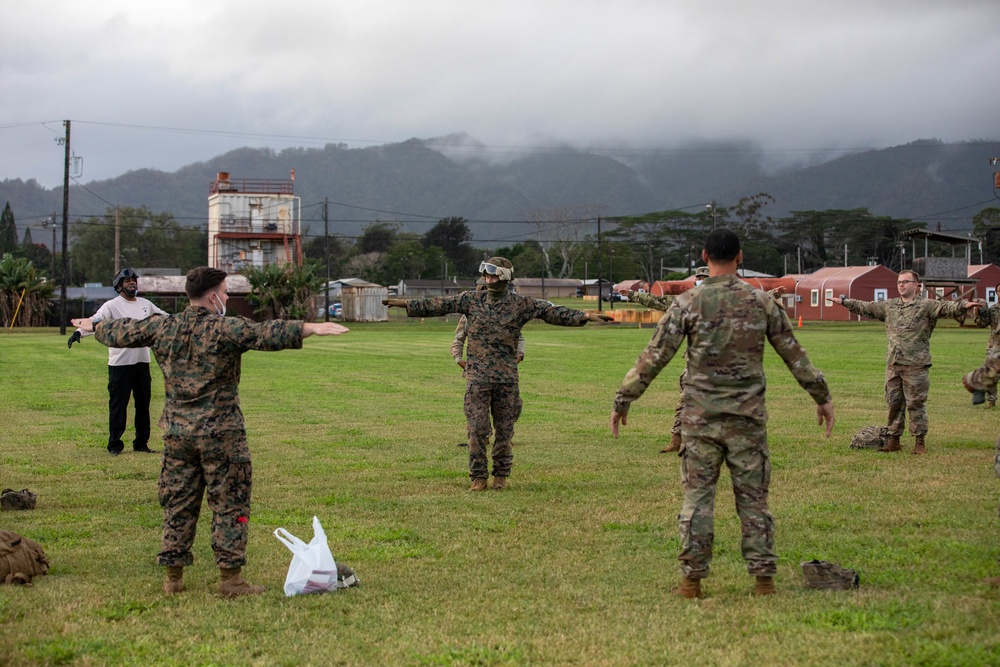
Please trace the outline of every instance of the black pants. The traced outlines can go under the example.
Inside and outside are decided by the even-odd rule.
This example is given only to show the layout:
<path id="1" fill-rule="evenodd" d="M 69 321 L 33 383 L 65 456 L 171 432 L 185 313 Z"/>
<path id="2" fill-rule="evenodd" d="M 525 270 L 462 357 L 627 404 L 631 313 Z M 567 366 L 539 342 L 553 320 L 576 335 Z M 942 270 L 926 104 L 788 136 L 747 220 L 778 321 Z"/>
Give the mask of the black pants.
<path id="1" fill-rule="evenodd" d="M 109 438 L 107 447 L 109 451 L 120 452 L 124 449 L 124 443 L 121 438 L 126 429 L 127 410 L 130 397 L 134 397 L 135 417 L 134 421 L 135 433 L 133 448 L 142 449 L 147 447 L 150 435 L 150 417 L 149 410 L 151 395 L 151 381 L 149 363 L 138 363 L 133 365 L 121 366 L 108 366 L 109 372 L 108 390 L 109 394 Z"/>

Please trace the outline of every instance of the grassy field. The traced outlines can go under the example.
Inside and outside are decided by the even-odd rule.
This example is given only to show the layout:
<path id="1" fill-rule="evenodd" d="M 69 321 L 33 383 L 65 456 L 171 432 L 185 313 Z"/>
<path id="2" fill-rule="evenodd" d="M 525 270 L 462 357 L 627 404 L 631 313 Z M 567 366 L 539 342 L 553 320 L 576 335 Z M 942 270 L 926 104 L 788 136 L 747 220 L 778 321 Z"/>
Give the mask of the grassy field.
<path id="1" fill-rule="evenodd" d="M 520 370 L 524 411 L 515 434 L 515 463 L 508 492 L 468 493 L 461 378 L 448 353 L 455 322 L 392 319 L 389 323 L 357 325 L 344 337 L 307 339 L 303 350 L 244 355 L 241 393 L 256 475 L 246 578 L 269 588 L 264 595 L 229 601 L 219 597 L 204 515 L 184 595 L 163 596 L 158 565 L 161 513 L 156 497 L 158 456 L 106 454 L 106 349 L 91 338 L 70 350 L 53 329 L 0 334 L 0 485 L 38 492 L 36 511 L 2 513 L 0 525 L 42 542 L 53 568 L 31 588 L 0 586 L 0 665 L 1000 665 L 1000 592 L 981 581 L 1000 572 L 997 507 L 1000 485 L 991 468 L 1000 415 L 970 404 L 959 375 L 983 363 L 987 333 L 942 322 L 934 336 L 928 455 L 918 458 L 907 451 L 891 455 L 848 449 L 851 434 L 864 425 L 883 423 L 884 331 L 869 324 L 807 324 L 798 335 L 830 382 L 838 421 L 831 440 L 822 439 L 813 404 L 771 351 L 767 359 L 773 480 L 770 506 L 777 522 L 778 596 L 756 599 L 739 552 L 739 528 L 725 472 L 717 501 L 715 558 L 703 601 L 684 601 L 668 595 L 678 579 L 676 517 L 681 498 L 677 457 L 658 454 L 671 424 L 681 363 L 672 363 L 633 409 L 621 439 L 610 438 L 608 416 L 616 387 L 650 336 L 652 330 L 612 326 L 565 329 L 533 322 L 524 329 L 528 355 Z M 271 534 L 279 526 L 309 541 L 313 514 L 323 521 L 334 556 L 355 568 L 363 585 L 337 594 L 285 598 L 281 589 L 291 555 Z M 798 564 L 816 557 L 859 570 L 862 588 L 854 593 L 806 590 Z M 162 380 L 154 365 L 154 414 L 162 407 Z M 150 445 L 161 449 L 159 430 Z"/>

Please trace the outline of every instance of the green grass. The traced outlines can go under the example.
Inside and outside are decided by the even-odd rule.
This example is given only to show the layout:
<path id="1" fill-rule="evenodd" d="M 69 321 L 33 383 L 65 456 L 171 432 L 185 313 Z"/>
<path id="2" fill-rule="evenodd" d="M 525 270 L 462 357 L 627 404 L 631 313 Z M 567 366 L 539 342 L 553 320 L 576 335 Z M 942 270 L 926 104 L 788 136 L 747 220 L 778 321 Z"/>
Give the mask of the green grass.
<path id="1" fill-rule="evenodd" d="M 739 531 L 726 472 L 719 485 L 714 566 L 702 601 L 682 601 L 668 594 L 678 578 L 676 516 L 681 502 L 677 457 L 658 455 L 672 420 L 681 360 L 671 364 L 632 410 L 621 439 L 610 438 L 607 419 L 616 387 L 650 336 L 652 330 L 612 326 L 566 329 L 535 323 L 526 326 L 527 358 L 521 367 L 524 413 L 516 428 L 512 485 L 506 493 L 469 494 L 462 408 L 464 384 L 448 352 L 455 321 L 393 319 L 389 323 L 358 325 L 344 337 L 308 339 L 303 350 L 244 355 L 241 395 L 254 461 L 255 480 L 247 578 L 269 588 L 262 597 L 220 600 L 204 515 L 183 595 L 168 598 L 160 593 L 158 458 L 125 453 L 114 459 L 106 454 L 106 350 L 91 338 L 70 351 L 53 329 L 0 334 L 0 486 L 32 489 L 40 496 L 36 511 L 0 514 L 0 525 L 42 542 L 53 566 L 32 588 L 0 586 L 0 664 L 111 665 L 992 665 L 1000 663 L 1000 593 L 981 581 L 1000 572 L 997 515 L 1000 484 L 991 467 L 1000 414 L 972 406 L 959 376 L 983 362 L 987 333 L 942 322 L 935 334 L 927 457 L 849 450 L 850 436 L 861 426 L 883 422 L 884 331 L 874 324 L 807 324 L 798 335 L 830 382 L 838 420 L 831 440 L 822 439 L 813 405 L 773 353 L 768 353 L 770 440 L 774 470 L 770 505 L 777 523 L 778 596 L 756 600 L 739 552 Z M 345 592 L 287 599 L 281 589 L 291 555 L 270 533 L 279 526 L 309 541 L 313 514 L 323 521 L 334 556 L 355 567 L 363 585 Z M 857 592 L 817 592 L 804 588 L 798 562 L 823 558 L 860 571 L 862 584 Z M 154 365 L 154 415 L 162 408 L 162 381 Z"/>

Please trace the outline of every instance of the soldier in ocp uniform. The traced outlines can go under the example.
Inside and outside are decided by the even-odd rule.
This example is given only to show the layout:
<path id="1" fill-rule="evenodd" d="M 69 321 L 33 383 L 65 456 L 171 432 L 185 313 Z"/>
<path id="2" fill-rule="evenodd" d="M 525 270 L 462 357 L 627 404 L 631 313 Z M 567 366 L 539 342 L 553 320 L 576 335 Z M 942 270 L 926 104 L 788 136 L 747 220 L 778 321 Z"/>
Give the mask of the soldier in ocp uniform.
<path id="1" fill-rule="evenodd" d="M 590 321 L 609 321 L 613 318 L 553 305 L 549 302 L 511 293 L 507 288 L 513 277 L 513 265 L 504 257 L 491 257 L 478 267 L 487 287 L 486 291 L 466 291 L 454 296 L 408 300 L 395 298 L 382 301 L 386 306 L 406 308 L 409 317 L 431 317 L 460 312 L 467 317 L 467 358 L 464 372 L 467 383 L 464 408 L 468 427 L 469 449 L 469 469 L 472 491 L 486 491 L 489 474 L 487 453 L 492 425 L 495 434 L 492 453 L 493 469 L 493 490 L 505 489 L 513 461 L 511 443 L 518 407 L 517 343 L 522 327 L 535 318 L 560 326 L 581 326 Z"/>
<path id="2" fill-rule="evenodd" d="M 86 331 L 94 331 L 99 342 L 112 347 L 150 347 L 164 375 L 165 403 L 159 424 L 164 430 L 164 453 L 158 487 L 159 501 L 164 510 L 162 548 L 157 561 L 168 568 L 162 590 L 168 594 L 183 592 L 183 567 L 193 564 L 192 550 L 203 494 L 212 508 L 212 546 L 221 577 L 219 592 L 224 597 L 261 593 L 264 589 L 242 579 L 241 568 L 245 564 L 251 492 L 251 460 L 238 393 L 242 354 L 252 349 L 267 351 L 301 347 L 304 337 L 345 333 L 348 329 L 334 322 L 316 323 L 277 320 L 255 323 L 243 317 L 225 317 L 228 296 L 225 271 L 202 266 L 187 273 L 185 290 L 191 304 L 183 312 L 169 316 L 154 316 L 143 320 L 115 319 L 74 319 L 72 324 Z"/>
<path id="3" fill-rule="evenodd" d="M 675 411 L 675 417 L 671 432 L 671 442 L 659 451 L 665 453 L 679 452 L 681 445 L 681 415 L 684 404 L 683 394 L 685 385 L 687 370 L 685 366 L 680 375 L 679 380 L 680 396 Z M 628 290 L 626 295 L 630 302 L 634 302 L 655 310 L 666 311 L 673 301 L 673 296 L 665 296 L 657 297 L 650 294 Z M 701 266 L 695 272 L 695 286 L 700 285 L 709 275 L 709 267 Z M 768 291 L 773 298 L 778 299 L 785 292 L 785 287 L 778 287 Z M 685 361 L 687 353 L 685 350 Z"/>
<path id="4" fill-rule="evenodd" d="M 920 277 L 914 270 L 904 270 L 897 275 L 898 298 L 872 302 L 836 297 L 832 301 L 840 304 L 855 314 L 884 322 L 888 341 L 886 362 L 885 397 L 888 407 L 889 439 L 885 446 L 877 449 L 881 452 L 901 451 L 900 438 L 904 430 L 907 410 L 910 418 L 909 428 L 915 439 L 913 453 L 918 455 L 926 452 L 925 436 L 928 430 L 926 403 L 929 391 L 929 371 L 931 364 L 929 341 L 938 319 L 955 317 L 969 309 L 979 308 L 979 304 L 973 300 L 948 301 L 927 299 L 919 294 Z"/>
<path id="5" fill-rule="evenodd" d="M 721 467 L 724 461 L 729 469 L 742 529 L 741 549 L 750 575 L 756 576 L 756 595 L 773 595 L 777 556 L 774 551 L 773 521 L 767 503 L 771 471 L 766 432 L 765 383 L 763 360 L 765 339 L 775 350 L 800 384 L 817 404 L 817 416 L 829 437 L 835 419 L 827 383 L 795 338 L 790 321 L 771 295 L 751 287 L 735 275 L 742 258 L 739 238 L 730 230 L 720 229 L 709 233 L 702 255 L 711 269 L 708 280 L 678 296 L 658 324 L 651 340 L 619 387 L 610 418 L 611 435 L 618 437 L 619 425 L 626 426 L 628 409 L 687 341 L 687 374 L 681 419 L 683 507 L 678 517 L 681 541 L 680 561 L 683 580 L 673 593 L 686 598 L 701 598 L 701 580 L 708 576 L 714 537 L 714 500 Z"/>
<path id="6" fill-rule="evenodd" d="M 991 389 L 996 390 L 997 384 L 1000 379 L 1000 346 L 991 346 L 988 351 L 983 366 L 963 376 L 963 384 L 968 391 L 987 391 Z M 995 451 L 994 466 L 995 474 L 1000 478 L 1000 439 L 997 440 Z M 987 579 L 987 583 L 993 586 L 1000 587 L 1000 576 Z M 997 512 L 1000 514 L 1000 507 Z"/>
<path id="7" fill-rule="evenodd" d="M 991 307 L 987 307 L 986 301 L 980 301 L 981 306 L 977 314 L 975 322 L 979 328 L 991 328 L 990 338 L 988 344 L 988 350 L 995 348 L 1000 348 L 1000 301 Z M 996 404 L 997 394 L 996 384 L 985 390 L 986 408 L 994 408 Z M 997 285 L 995 289 L 1000 294 L 1000 285 Z"/>

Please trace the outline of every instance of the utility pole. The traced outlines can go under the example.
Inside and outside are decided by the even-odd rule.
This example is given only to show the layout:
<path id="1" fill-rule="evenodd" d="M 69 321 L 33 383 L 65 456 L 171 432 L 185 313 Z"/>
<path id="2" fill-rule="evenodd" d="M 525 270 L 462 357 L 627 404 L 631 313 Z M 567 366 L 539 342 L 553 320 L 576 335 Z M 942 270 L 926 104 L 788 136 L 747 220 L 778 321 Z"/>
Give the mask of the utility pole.
<path id="1" fill-rule="evenodd" d="M 120 269 L 120 207 L 116 204 L 115 211 L 115 224 L 114 247 L 114 264 L 115 274 L 117 274 Z"/>
<path id="2" fill-rule="evenodd" d="M 844 267 L 848 267 L 848 245 L 845 241 L 844 248 Z"/>
<path id="3" fill-rule="evenodd" d="M 597 222 L 598 254 L 598 278 L 597 282 L 598 286 L 598 311 L 603 312 L 602 282 L 603 272 L 603 252 L 601 226 L 601 217 L 598 215 Z"/>
<path id="4" fill-rule="evenodd" d="M 52 248 L 52 269 L 49 273 L 49 280 L 56 280 L 56 212 L 52 210 L 52 216 L 48 221 L 52 228 L 52 245 L 48 247 Z"/>
<path id="5" fill-rule="evenodd" d="M 62 233 L 62 273 L 60 297 L 60 335 L 64 336 L 66 332 L 67 283 L 69 278 L 68 271 L 68 219 L 69 197 L 70 151 L 71 121 L 65 120 L 64 159 L 63 200 Z"/>
<path id="6" fill-rule="evenodd" d="M 547 255 L 543 249 L 542 255 L 543 265 L 541 275 L 541 297 L 544 301 L 546 298 L 546 292 L 545 281 L 547 270 Z M 541 242 L 540 245 L 541 248 Z"/>
<path id="7" fill-rule="evenodd" d="M 325 247 L 326 280 L 325 295 L 325 321 L 329 323 L 330 317 L 330 297 L 329 293 L 331 276 L 330 271 L 329 229 L 328 212 L 328 198 L 324 197 L 323 213 L 324 225 Z"/>
<path id="8" fill-rule="evenodd" d="M 705 207 L 710 209 L 712 214 L 712 221 L 713 225 L 712 229 L 715 230 L 716 228 L 716 202 L 714 199 Z"/>
<path id="9" fill-rule="evenodd" d="M 613 247 L 609 249 L 609 298 L 610 308 L 613 312 L 614 308 L 614 302 L 612 299 L 612 293 L 614 289 L 613 276 Z"/>

